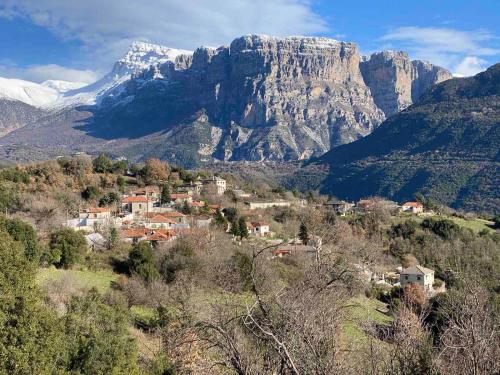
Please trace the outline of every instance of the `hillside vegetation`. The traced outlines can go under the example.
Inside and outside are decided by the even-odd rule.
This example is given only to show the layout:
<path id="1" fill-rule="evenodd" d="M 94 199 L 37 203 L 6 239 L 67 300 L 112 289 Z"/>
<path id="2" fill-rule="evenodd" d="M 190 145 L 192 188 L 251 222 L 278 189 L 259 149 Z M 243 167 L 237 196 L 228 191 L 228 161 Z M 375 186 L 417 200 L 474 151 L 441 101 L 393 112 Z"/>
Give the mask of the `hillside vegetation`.
<path id="1" fill-rule="evenodd" d="M 357 199 L 364 196 L 380 195 L 399 201 L 409 200 L 417 191 L 443 204 L 467 210 L 500 212 L 500 63 L 474 77 L 452 79 L 436 85 L 423 96 L 418 103 L 388 119 L 370 135 L 356 142 L 333 149 L 315 162 L 329 166 L 329 174 L 321 184 L 323 191 L 332 193 L 343 198 Z"/>

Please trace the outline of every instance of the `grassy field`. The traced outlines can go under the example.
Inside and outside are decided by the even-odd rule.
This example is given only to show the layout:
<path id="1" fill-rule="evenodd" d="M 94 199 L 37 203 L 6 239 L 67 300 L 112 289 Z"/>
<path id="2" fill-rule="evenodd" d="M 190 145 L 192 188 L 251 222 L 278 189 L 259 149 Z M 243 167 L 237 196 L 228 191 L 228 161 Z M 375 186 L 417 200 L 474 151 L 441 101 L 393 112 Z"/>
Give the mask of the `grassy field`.
<path id="1" fill-rule="evenodd" d="M 111 286 L 112 282 L 117 281 L 118 275 L 108 271 L 100 271 L 78 270 L 69 270 L 57 269 L 53 267 L 39 269 L 37 276 L 37 281 L 38 285 L 42 286 L 52 281 L 60 280 L 67 277 L 77 283 L 81 288 L 90 289 L 95 286 L 101 293 L 106 292 Z"/>
<path id="2" fill-rule="evenodd" d="M 377 310 L 386 311 L 386 305 L 378 300 L 368 298 L 364 296 L 359 296 L 351 299 L 349 302 L 349 321 L 343 326 L 343 332 L 350 340 L 359 341 L 359 340 L 363 341 L 366 337 L 366 335 L 363 331 L 362 324 L 372 323 L 379 324 L 389 324 L 392 322 L 393 318 Z"/>
<path id="3" fill-rule="evenodd" d="M 490 221 L 482 219 L 477 218 L 479 219 L 466 220 L 458 217 L 451 216 L 447 218 L 453 221 L 458 225 L 462 227 L 468 228 L 472 230 L 477 233 L 482 232 L 480 231 L 485 230 L 493 232 L 496 230 L 492 228 L 492 227 L 494 223 Z"/>

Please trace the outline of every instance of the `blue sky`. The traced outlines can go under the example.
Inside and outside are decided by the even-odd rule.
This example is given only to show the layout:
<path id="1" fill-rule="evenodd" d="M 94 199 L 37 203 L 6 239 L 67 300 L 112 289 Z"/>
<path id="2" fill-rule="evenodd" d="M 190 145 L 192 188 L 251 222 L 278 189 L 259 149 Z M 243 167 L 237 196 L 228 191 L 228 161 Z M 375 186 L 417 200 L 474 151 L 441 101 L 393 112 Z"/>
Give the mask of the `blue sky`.
<path id="1" fill-rule="evenodd" d="M 475 74 L 500 60 L 500 0 L 399 0 L 345 1 L 329 0 L 147 0 L 91 0 L 79 1 L 57 0 L 0 0 L 0 76 L 26 79 L 41 82 L 46 79 L 91 82 L 109 70 L 113 62 L 126 51 L 132 41 L 141 40 L 184 49 L 193 49 L 201 45 L 216 46 L 229 43 L 233 38 L 243 34 L 254 33 L 282 36 L 291 35 L 320 35 L 357 43 L 364 54 L 384 49 L 406 50 L 412 58 L 426 59 L 461 75 Z"/>

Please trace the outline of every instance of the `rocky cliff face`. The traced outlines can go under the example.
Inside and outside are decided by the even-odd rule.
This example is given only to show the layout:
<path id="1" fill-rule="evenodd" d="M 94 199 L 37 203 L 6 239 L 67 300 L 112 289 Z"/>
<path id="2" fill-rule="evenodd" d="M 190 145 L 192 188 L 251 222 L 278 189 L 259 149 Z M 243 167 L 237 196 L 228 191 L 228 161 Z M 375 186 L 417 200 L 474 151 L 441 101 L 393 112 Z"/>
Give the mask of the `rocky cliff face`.
<path id="1" fill-rule="evenodd" d="M 376 104 L 384 113 L 386 118 L 406 108 L 416 101 L 422 94 L 426 90 L 434 84 L 452 78 L 451 73 L 443 68 L 435 66 L 429 63 L 417 60 L 412 62 L 406 52 L 386 51 L 375 53 L 361 62 L 360 68 L 365 82 L 370 89 Z"/>
<path id="2" fill-rule="evenodd" d="M 278 38 L 258 36 L 244 36 L 233 41 L 230 46 L 217 49 L 200 48 L 193 54 L 191 65 L 186 58 L 155 66 L 135 79 L 118 101 L 127 101 L 129 109 L 132 104 L 134 113 L 144 113 L 144 99 L 151 96 L 153 92 L 160 94 L 155 99 L 167 124 L 175 117 L 177 121 L 201 114 L 199 119 L 210 127 L 210 138 L 201 152 L 224 160 L 301 159 L 320 155 L 337 145 L 353 141 L 369 133 L 384 120 L 384 115 L 376 106 L 360 72 L 359 52 L 356 45 L 323 38 Z M 107 125 L 123 121 L 122 112 L 106 111 L 102 119 Z"/>
<path id="3" fill-rule="evenodd" d="M 249 35 L 235 39 L 230 45 L 217 48 L 199 48 L 193 54 L 168 48 L 137 43 L 114 67 L 113 71 L 95 84 L 66 94 L 82 103 L 93 104 L 85 109 L 93 115 L 84 122 L 66 123 L 60 120 L 77 116 L 59 116 L 57 126 L 64 127 L 74 133 L 73 139 L 87 139 L 91 145 L 87 148 L 79 142 L 78 147 L 98 151 L 96 145 L 102 144 L 105 151 L 140 160 L 149 157 L 159 157 L 191 165 L 203 160 L 299 160 L 321 155 L 336 146 L 354 141 L 370 133 L 389 115 L 408 106 L 430 85 L 445 78 L 450 73 L 426 63 L 410 61 L 406 54 L 389 52 L 374 55 L 368 60 L 362 62 L 356 44 L 324 38 L 304 37 L 279 38 L 264 36 Z M 25 139 L 28 131 L 18 132 L 2 142 L 36 142 Z M 52 139 L 39 134 L 36 141 L 39 149 L 53 146 L 38 141 Z M 74 147 L 68 139 L 67 145 L 53 144 L 59 150 L 60 146 Z"/>

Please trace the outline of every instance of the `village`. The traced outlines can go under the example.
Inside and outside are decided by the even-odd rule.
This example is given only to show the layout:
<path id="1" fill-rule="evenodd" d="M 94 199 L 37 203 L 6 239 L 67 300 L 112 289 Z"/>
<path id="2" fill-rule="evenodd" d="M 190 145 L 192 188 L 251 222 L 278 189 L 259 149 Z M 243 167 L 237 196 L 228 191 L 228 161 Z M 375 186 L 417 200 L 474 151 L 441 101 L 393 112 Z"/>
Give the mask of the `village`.
<path id="1" fill-rule="evenodd" d="M 341 217 L 352 215 L 362 215 L 381 208 L 405 215 L 424 217 L 434 214 L 425 211 L 422 202 L 410 201 L 400 204 L 379 198 L 366 198 L 354 203 L 332 198 L 320 203 L 292 196 L 288 199 L 278 198 L 261 199 L 253 192 L 248 192 L 236 186 L 229 185 L 225 178 L 215 175 L 205 178 L 198 177 L 192 181 L 183 181 L 178 172 L 171 172 L 168 184 L 160 185 L 132 186 L 125 191 L 115 205 L 104 207 L 86 207 L 80 211 L 78 217 L 66 220 L 64 226 L 84 232 L 89 248 L 100 251 L 106 247 L 106 239 L 104 233 L 112 228 L 118 235 L 120 241 L 133 244 L 144 241 L 150 243 L 153 248 L 175 240 L 185 234 L 196 232 L 198 236 L 210 236 L 210 229 L 217 224 L 234 240 L 240 243 L 243 239 L 270 246 L 268 259 L 307 255 L 313 258 L 318 257 L 322 250 L 323 238 L 300 233 L 301 228 L 295 233 L 283 235 L 274 232 L 269 221 L 269 213 L 272 209 L 303 208 L 308 206 Z M 401 266 L 383 270 L 373 270 L 365 265 L 355 264 L 360 276 L 365 282 L 374 284 L 387 291 L 394 287 L 402 287 L 411 283 L 419 284 L 429 297 L 445 290 L 443 281 L 435 282 L 433 270 L 414 264 L 405 268 Z"/>

